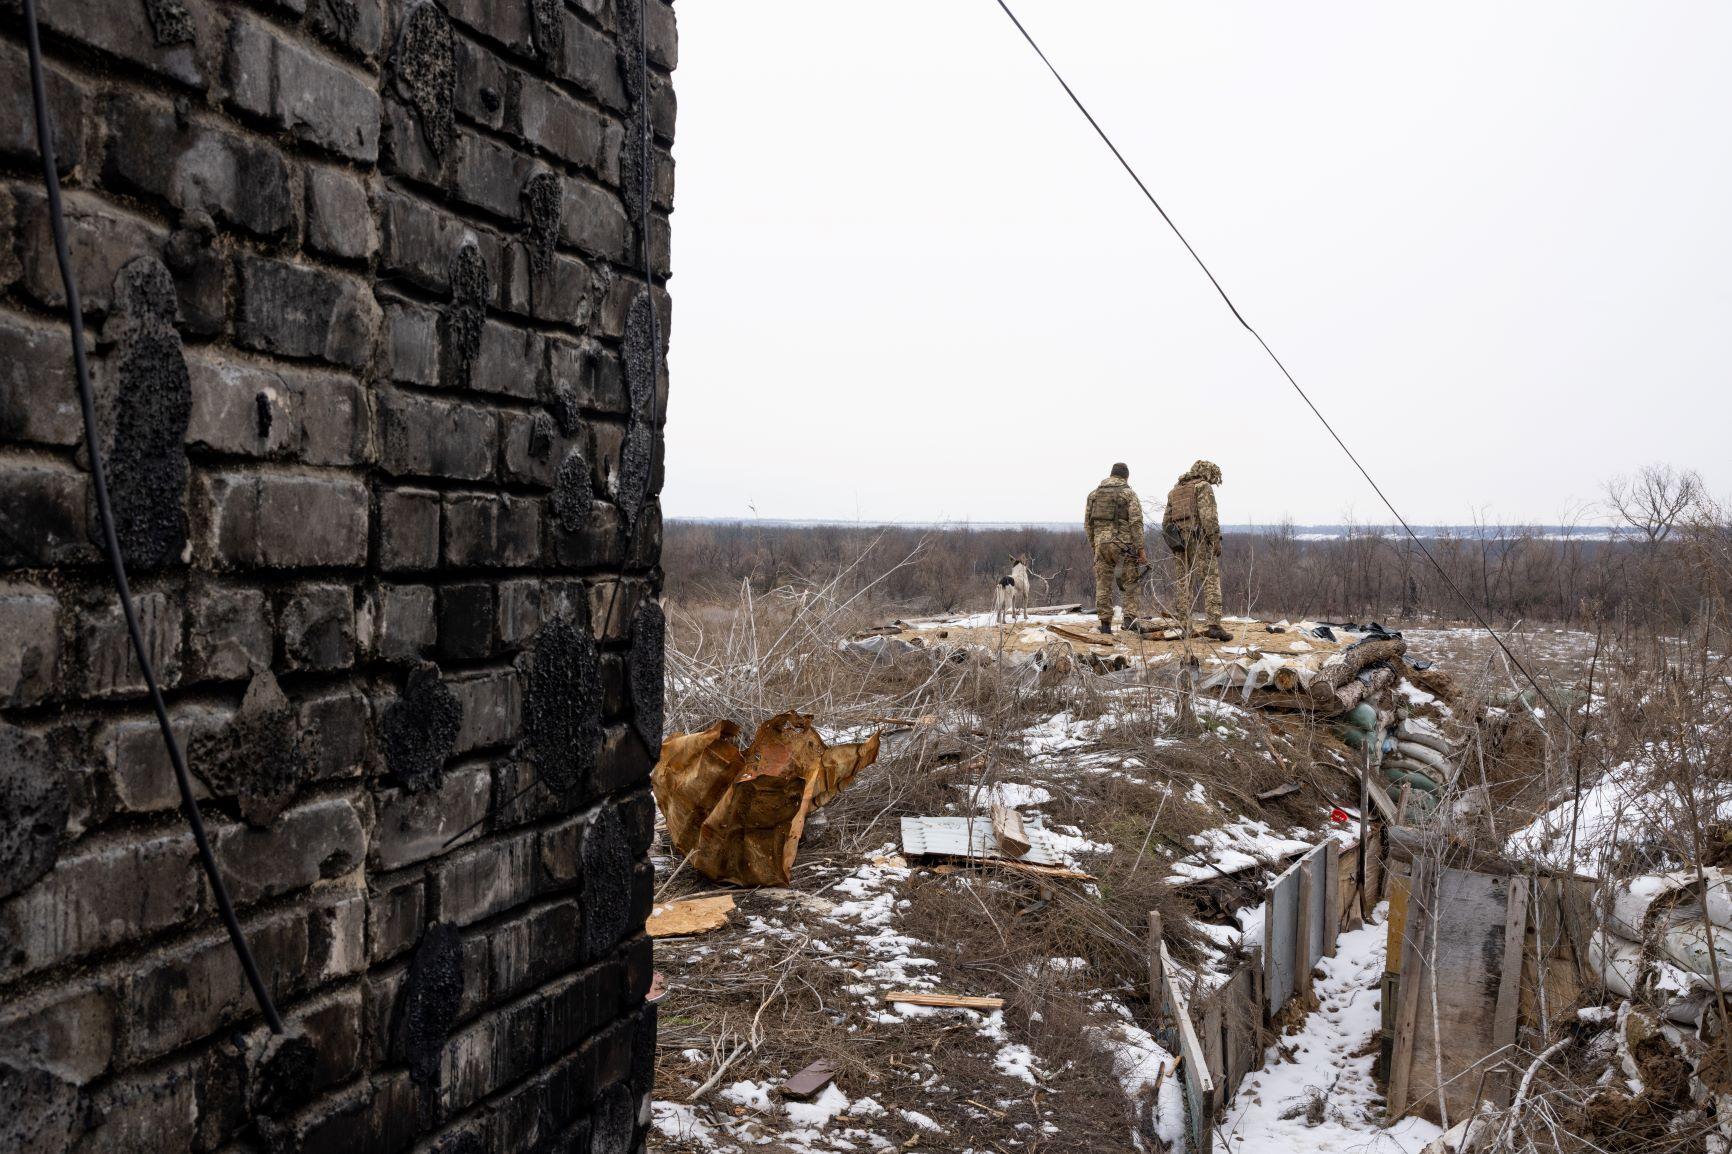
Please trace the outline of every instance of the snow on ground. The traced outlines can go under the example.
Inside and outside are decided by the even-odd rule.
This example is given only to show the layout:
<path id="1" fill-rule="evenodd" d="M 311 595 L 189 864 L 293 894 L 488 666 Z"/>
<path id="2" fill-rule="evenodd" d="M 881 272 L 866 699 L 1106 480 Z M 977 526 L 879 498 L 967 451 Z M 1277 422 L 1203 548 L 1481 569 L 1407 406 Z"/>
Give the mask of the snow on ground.
<path id="1" fill-rule="evenodd" d="M 1690 827 L 1696 809 L 1713 809 L 1717 819 L 1732 816 L 1732 786 L 1722 782 L 1699 782 L 1697 804 L 1692 805 L 1674 783 L 1657 781 L 1654 761 L 1660 752 L 1651 741 L 1643 758 L 1618 764 L 1582 792 L 1580 804 L 1568 799 L 1506 838 L 1505 851 L 1519 859 L 1535 858 L 1555 868 L 1572 868 L 1586 876 L 1601 877 L 1609 865 L 1631 859 L 1644 868 L 1661 869 L 1679 852 L 1676 830 Z M 1573 826 L 1575 862 L 1569 862 Z"/>
<path id="2" fill-rule="evenodd" d="M 1442 1132 L 1435 1124 L 1409 1116 L 1388 1129 L 1382 1129 L 1383 1100 L 1371 1078 L 1380 1023 L 1379 980 L 1384 967 L 1387 932 L 1380 907 L 1371 924 L 1340 936 L 1336 956 L 1321 960 L 1322 976 L 1314 986 L 1320 1004 L 1298 1033 L 1283 1037 L 1267 1052 L 1265 1068 L 1246 1076 L 1218 1132 L 1217 1147 L 1237 1154 L 1414 1154 Z"/>

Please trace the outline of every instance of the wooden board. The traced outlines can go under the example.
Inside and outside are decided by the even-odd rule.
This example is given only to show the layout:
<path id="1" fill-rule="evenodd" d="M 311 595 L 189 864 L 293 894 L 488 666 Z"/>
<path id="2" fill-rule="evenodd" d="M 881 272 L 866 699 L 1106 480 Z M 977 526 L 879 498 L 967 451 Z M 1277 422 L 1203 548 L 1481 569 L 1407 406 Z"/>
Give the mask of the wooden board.
<path id="1" fill-rule="evenodd" d="M 1297 954 L 1299 901 L 1302 881 L 1296 865 L 1284 873 L 1267 889 L 1265 896 L 1264 964 L 1266 1007 L 1271 1018 L 1291 998 L 1296 988 L 1295 958 Z"/>
<path id="2" fill-rule="evenodd" d="M 699 898 L 654 906 L 647 921 L 646 932 L 650 938 L 662 938 L 706 933 L 725 925 L 729 915 L 735 908 L 735 900 L 730 894 L 715 897 Z"/>
<path id="3" fill-rule="evenodd" d="M 781 1089 L 784 1094 L 798 1098 L 810 1098 L 833 1080 L 838 1070 L 837 1063 L 828 1059 L 820 1059 L 810 1064 L 789 1078 L 782 1084 Z"/>
<path id="4" fill-rule="evenodd" d="M 1033 844 L 1026 833 L 1021 813 L 997 802 L 992 802 L 990 812 L 994 837 L 1000 850 L 1009 857 L 1020 858 L 1027 854 Z"/>
<path id="5" fill-rule="evenodd" d="M 1323 944 L 1321 954 L 1325 957 L 1335 957 L 1337 938 L 1341 929 L 1343 902 L 1341 891 L 1341 867 L 1340 850 L 1337 843 L 1332 840 L 1323 844 L 1321 857 L 1325 875 L 1322 884 L 1325 911 Z"/>
<path id="6" fill-rule="evenodd" d="M 1174 981 L 1174 973 L 1163 942 L 1161 947 L 1166 998 L 1174 1018 L 1178 1037 L 1187 1111 L 1187 1127 L 1190 1151 L 1194 1154 L 1208 1154 L 1212 1147 L 1215 1111 L 1218 1104 L 1216 1083 L 1210 1071 L 1207 1054 L 1198 1035 L 1186 1000 Z"/>
<path id="7" fill-rule="evenodd" d="M 934 1007 L 978 1009 L 989 1010 L 1003 1008 L 1004 1002 L 1003 998 L 958 995 L 912 991 L 886 993 L 885 998 L 886 1002 Z"/>
<path id="8" fill-rule="evenodd" d="M 1513 1046 L 1517 1039 L 1521 981 L 1528 914 L 1528 879 L 1516 874 L 1509 879 L 1504 930 L 1503 954 L 1492 1024 L 1491 1041 L 1494 1047 L 1500 1049 Z M 1487 1091 L 1498 1106 L 1507 1106 L 1513 1089 L 1506 1070 L 1487 1082 Z"/>
<path id="9" fill-rule="evenodd" d="M 1469 1116 L 1481 1086 L 1481 1075 L 1501 1054 L 1496 1037 L 1499 989 L 1505 981 L 1505 952 L 1511 919 L 1512 878 L 1444 868 L 1438 872 L 1433 901 L 1410 901 L 1402 977 L 1402 1010 L 1398 1021 L 1390 1094 L 1390 1113 L 1417 1112 L 1436 1121 L 1438 1115 L 1437 1048 L 1441 1048 L 1443 1095 L 1451 1119 Z M 1437 982 L 1435 1021 L 1432 1008 L 1431 982 Z M 1427 955 L 1435 953 L 1435 968 Z"/>

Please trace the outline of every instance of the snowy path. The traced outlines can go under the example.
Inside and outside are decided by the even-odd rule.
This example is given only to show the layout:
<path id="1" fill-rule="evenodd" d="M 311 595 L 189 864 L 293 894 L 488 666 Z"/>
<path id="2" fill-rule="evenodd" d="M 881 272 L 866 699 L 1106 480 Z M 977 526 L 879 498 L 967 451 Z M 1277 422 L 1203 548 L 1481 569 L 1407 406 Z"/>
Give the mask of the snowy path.
<path id="1" fill-rule="evenodd" d="M 1238 1154 L 1389 1154 L 1417 1152 L 1441 1132 L 1430 1122 L 1408 1117 L 1387 1131 L 1380 1126 L 1384 1102 L 1371 1077 L 1380 1022 L 1379 981 L 1383 970 L 1387 930 L 1379 915 L 1377 922 L 1340 936 L 1336 957 L 1323 959 L 1315 990 L 1320 1004 L 1299 1033 L 1283 1037 L 1269 1051 L 1266 1067 L 1245 1078 L 1218 1131 L 1217 1148 Z"/>

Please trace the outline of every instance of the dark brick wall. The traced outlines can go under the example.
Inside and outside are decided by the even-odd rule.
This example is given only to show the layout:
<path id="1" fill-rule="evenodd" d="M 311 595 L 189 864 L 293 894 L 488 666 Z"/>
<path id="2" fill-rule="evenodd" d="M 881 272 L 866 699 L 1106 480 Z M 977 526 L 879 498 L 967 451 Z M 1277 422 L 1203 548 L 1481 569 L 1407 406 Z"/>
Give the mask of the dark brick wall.
<path id="1" fill-rule="evenodd" d="M 653 810 L 646 782 L 661 729 L 660 432 L 666 401 L 640 263 L 641 117 L 656 138 L 650 244 L 658 280 L 668 275 L 675 28 L 668 0 L 648 3 L 649 93 L 640 91 L 637 0 L 45 0 L 40 6 L 72 252 L 85 308 L 105 459 L 140 616 L 240 919 L 290 1030 L 279 1039 L 265 1029 L 214 909 L 95 536 L 95 508 L 35 147 L 18 0 L 0 0 L 0 1150 L 631 1151 L 643 1146 L 654 1038 L 646 917 Z M 670 302 L 654 290 L 664 342 Z"/>

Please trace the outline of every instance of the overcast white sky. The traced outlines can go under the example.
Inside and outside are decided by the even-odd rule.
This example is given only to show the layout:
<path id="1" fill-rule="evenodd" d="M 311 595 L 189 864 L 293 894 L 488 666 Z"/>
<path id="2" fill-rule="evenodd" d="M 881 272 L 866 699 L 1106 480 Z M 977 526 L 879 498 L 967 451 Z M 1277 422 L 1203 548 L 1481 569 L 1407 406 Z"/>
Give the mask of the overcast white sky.
<path id="1" fill-rule="evenodd" d="M 1655 460 L 1702 469 L 1715 493 L 1732 492 L 1728 343 L 1732 293 L 1732 3 L 1184 3 L 1117 0 L 1013 0 L 1012 6 L 1284 361 L 1411 520 L 1553 520 L 1598 495 L 1604 478 Z M 1386 519 L 1380 506 L 991 0 L 688 0 L 680 5 L 679 111 L 666 513 L 670 516 L 1047 522 L 1077 518 L 1085 492 L 1120 458 L 1152 505 L 1196 456 L 1221 464 L 1224 521 Z"/>

